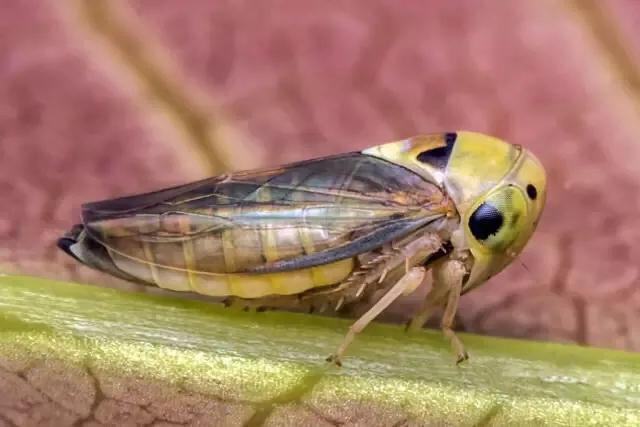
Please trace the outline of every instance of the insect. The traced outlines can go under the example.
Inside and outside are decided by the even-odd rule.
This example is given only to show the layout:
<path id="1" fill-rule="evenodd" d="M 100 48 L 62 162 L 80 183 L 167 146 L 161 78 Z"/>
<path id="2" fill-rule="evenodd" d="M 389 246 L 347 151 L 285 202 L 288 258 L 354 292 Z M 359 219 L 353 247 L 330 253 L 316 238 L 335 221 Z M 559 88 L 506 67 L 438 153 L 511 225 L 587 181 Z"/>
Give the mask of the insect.
<path id="1" fill-rule="evenodd" d="M 82 210 L 82 222 L 58 241 L 59 247 L 84 264 L 122 278 L 167 289 L 225 298 L 226 303 L 260 308 L 297 307 L 308 309 L 339 308 L 381 295 L 351 327 L 336 352 L 327 359 L 339 365 L 348 345 L 361 330 L 400 296 L 409 294 L 425 282 L 430 269 L 433 284 L 421 306 L 408 323 L 410 329 L 421 328 L 436 308 L 445 308 L 440 325 L 459 363 L 469 357 L 452 327 L 460 296 L 502 270 L 521 252 L 537 225 L 545 203 L 546 179 L 544 168 L 532 153 L 519 146 L 479 133 L 459 132 L 417 136 L 359 151 L 290 164 L 281 167 L 228 174 L 156 192 L 85 204 Z"/>

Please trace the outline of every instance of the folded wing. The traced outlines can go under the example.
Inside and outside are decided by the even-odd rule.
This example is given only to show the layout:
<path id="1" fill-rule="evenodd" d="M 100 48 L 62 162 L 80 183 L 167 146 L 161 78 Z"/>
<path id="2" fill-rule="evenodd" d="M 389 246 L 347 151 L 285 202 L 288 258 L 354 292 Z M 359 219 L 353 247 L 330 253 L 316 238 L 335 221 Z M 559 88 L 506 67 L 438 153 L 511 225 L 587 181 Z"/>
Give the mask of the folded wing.
<path id="1" fill-rule="evenodd" d="M 83 207 L 83 224 L 89 236 L 104 246 L 112 258 L 123 257 L 130 261 L 211 274 L 276 272 L 324 264 L 351 257 L 403 236 L 443 216 L 441 205 L 443 195 L 438 187 L 405 168 L 368 155 L 353 153 L 293 164 L 279 168 L 226 175 L 156 192 L 88 204 Z"/>

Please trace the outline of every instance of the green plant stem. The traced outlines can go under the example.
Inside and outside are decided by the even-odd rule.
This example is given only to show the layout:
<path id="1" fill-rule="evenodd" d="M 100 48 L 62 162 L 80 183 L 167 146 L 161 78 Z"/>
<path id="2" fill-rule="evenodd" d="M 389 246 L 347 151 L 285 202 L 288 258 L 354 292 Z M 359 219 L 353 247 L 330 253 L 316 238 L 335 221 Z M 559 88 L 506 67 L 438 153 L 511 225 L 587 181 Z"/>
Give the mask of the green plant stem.
<path id="1" fill-rule="evenodd" d="M 352 345 L 342 368 L 330 366 L 323 359 L 336 348 L 350 324 L 347 320 L 283 312 L 248 313 L 226 309 L 220 304 L 132 293 L 29 277 L 0 276 L 0 372 L 0 396 L 16 376 L 28 386 L 34 385 L 34 369 L 57 372 L 45 378 L 63 378 L 66 391 L 89 386 L 82 408 L 57 397 L 59 386 L 34 386 L 52 406 L 79 419 L 99 419 L 106 401 L 127 402 L 161 421 L 174 420 L 169 415 L 187 397 L 201 403 L 192 404 L 191 422 L 199 415 L 226 416 L 221 424 L 263 425 L 324 423 L 330 425 L 353 422 L 374 425 L 640 425 L 640 355 L 604 349 L 502 339 L 460 334 L 470 353 L 470 361 L 456 367 L 448 345 L 439 332 L 430 331 L 408 334 L 398 325 L 373 324 Z M 0 397 L 0 420 L 28 411 L 10 399 Z"/>

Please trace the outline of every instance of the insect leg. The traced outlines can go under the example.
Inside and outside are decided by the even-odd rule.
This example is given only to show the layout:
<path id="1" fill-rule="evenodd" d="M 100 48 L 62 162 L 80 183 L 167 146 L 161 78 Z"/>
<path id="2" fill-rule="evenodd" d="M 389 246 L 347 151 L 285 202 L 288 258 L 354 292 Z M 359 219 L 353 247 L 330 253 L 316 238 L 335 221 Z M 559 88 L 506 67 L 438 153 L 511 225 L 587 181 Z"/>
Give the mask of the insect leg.
<path id="1" fill-rule="evenodd" d="M 336 353 L 328 357 L 327 361 L 332 362 L 341 367 L 341 359 L 350 343 L 352 342 L 356 335 L 360 332 L 373 320 L 392 303 L 408 289 L 414 289 L 423 281 L 426 271 L 423 267 L 413 267 L 394 285 L 392 286 L 386 294 L 350 327 L 348 332 L 339 347 Z"/>
<path id="2" fill-rule="evenodd" d="M 441 325 L 443 333 L 449 340 L 453 350 L 456 355 L 456 363 L 459 364 L 469 357 L 461 340 L 457 337 L 452 328 L 459 301 L 461 294 L 463 280 L 467 272 L 463 263 L 456 260 L 449 260 L 441 265 L 436 277 L 441 286 L 449 290 L 444 313 L 442 318 Z"/>
<path id="3" fill-rule="evenodd" d="M 425 299 L 421 308 L 418 312 L 411 320 L 408 329 L 413 330 L 421 328 L 431 315 L 435 308 L 445 305 L 445 309 L 441 322 L 441 326 L 443 333 L 451 343 L 452 348 L 457 358 L 457 364 L 469 358 L 461 340 L 457 337 L 452 328 L 457 310 L 462 287 L 462 283 L 466 273 L 466 269 L 464 265 L 461 261 L 453 260 L 448 260 L 434 267 L 433 271 L 434 277 L 434 283 L 433 287 Z"/>
<path id="4" fill-rule="evenodd" d="M 406 330 L 412 332 L 422 329 L 424 325 L 431 317 L 436 309 L 443 306 L 449 292 L 449 288 L 441 285 L 446 284 L 441 278 L 442 275 L 440 265 L 433 267 L 432 271 L 434 276 L 432 289 L 428 293 L 419 309 L 413 317 L 407 323 Z"/>
<path id="5" fill-rule="evenodd" d="M 451 260 L 446 262 L 442 265 L 438 275 L 440 280 L 443 282 L 443 286 L 449 289 L 448 297 L 445 309 L 441 323 L 441 327 L 444 335 L 450 340 L 452 348 L 457 358 L 456 363 L 461 363 L 469 357 L 461 340 L 457 337 L 452 328 L 457 310 L 462 288 L 462 284 L 467 271 L 464 265 L 461 261 Z"/>

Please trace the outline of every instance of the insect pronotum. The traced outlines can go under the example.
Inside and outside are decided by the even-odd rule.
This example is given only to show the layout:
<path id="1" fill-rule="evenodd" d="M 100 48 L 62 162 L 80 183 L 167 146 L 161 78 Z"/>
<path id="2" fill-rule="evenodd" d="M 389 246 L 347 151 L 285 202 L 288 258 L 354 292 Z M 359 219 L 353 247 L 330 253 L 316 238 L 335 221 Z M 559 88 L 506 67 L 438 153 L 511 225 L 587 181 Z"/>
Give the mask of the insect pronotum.
<path id="1" fill-rule="evenodd" d="M 427 270 L 432 271 L 433 283 L 423 303 L 408 325 L 412 329 L 421 328 L 435 308 L 444 307 L 441 326 L 459 362 L 469 357 L 451 328 L 460 296 L 499 272 L 519 254 L 535 229 L 545 203 L 546 179 L 542 165 L 528 150 L 472 131 L 417 136 L 363 150 L 267 169 L 228 174 L 156 192 L 85 204 L 81 223 L 59 240 L 59 246 L 74 258 L 92 267 L 122 278 L 167 289 L 226 298 L 229 303 L 258 307 L 339 308 L 383 294 L 352 326 L 338 349 L 328 360 L 339 363 L 353 337 L 401 295 L 411 293 L 425 281 Z"/>

